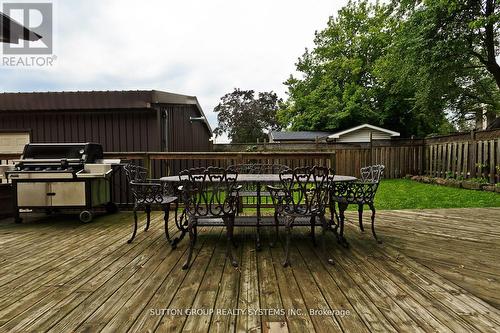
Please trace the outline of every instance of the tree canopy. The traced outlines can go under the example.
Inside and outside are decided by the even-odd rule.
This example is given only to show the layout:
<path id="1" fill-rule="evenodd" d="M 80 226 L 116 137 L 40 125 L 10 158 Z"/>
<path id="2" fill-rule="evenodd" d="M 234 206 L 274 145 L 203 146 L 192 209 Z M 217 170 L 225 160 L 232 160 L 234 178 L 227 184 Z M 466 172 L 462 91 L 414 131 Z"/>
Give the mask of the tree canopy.
<path id="1" fill-rule="evenodd" d="M 388 4 L 352 1 L 339 11 L 336 17 L 330 17 L 326 28 L 315 35 L 314 48 L 306 51 L 299 59 L 296 66 L 299 77 L 291 76 L 285 83 L 288 87 L 289 98 L 284 107 L 279 111 L 278 118 L 284 125 L 296 130 L 335 130 L 366 122 L 400 131 L 404 135 L 421 135 L 451 130 L 450 121 L 459 126 L 472 114 L 487 111 L 491 114 L 499 113 L 499 100 L 500 72 L 496 59 L 498 52 L 498 6 L 495 0 L 448 0 L 395 0 Z"/>
<path id="2" fill-rule="evenodd" d="M 390 49 L 387 59 L 396 70 L 383 73 L 387 79 L 397 86 L 403 82 L 409 82 L 415 89 L 415 108 L 428 112 L 433 109 L 447 112 L 455 122 L 459 124 L 484 112 L 493 117 L 500 109 L 499 89 L 500 85 L 500 68 L 497 62 L 499 35 L 499 7 L 495 0 L 427 0 L 423 1 L 403 0 L 394 2 L 394 16 L 400 20 L 400 28 Z"/>
<path id="3" fill-rule="evenodd" d="M 256 99 L 254 90 L 242 90 L 235 88 L 233 92 L 227 94 L 222 97 L 220 102 L 213 111 L 217 113 L 218 127 L 213 131 L 217 135 L 221 135 L 226 132 L 233 143 L 245 143 L 254 142 L 258 139 L 263 139 L 267 138 L 266 131 L 281 129 L 281 125 L 276 121 L 276 113 L 279 107 L 280 100 L 275 92 L 259 92 Z"/>

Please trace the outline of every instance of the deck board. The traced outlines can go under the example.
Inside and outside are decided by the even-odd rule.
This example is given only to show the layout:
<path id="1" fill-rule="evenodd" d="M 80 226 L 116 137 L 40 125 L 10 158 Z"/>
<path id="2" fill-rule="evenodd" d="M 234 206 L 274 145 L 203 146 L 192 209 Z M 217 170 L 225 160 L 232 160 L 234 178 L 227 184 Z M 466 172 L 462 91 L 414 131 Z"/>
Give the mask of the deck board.
<path id="1" fill-rule="evenodd" d="M 181 270 L 188 244 L 187 237 L 174 251 L 166 244 L 161 216 L 155 212 L 150 230 L 144 233 L 141 228 L 133 244 L 126 243 L 131 231 L 132 214 L 126 212 L 97 218 L 94 223 L 82 224 L 70 218 L 50 217 L 20 225 L 7 221 L 0 222 L 0 261 L 2 268 L 0 279 L 0 332 L 209 332 L 307 332 L 395 332 L 399 331 L 442 332 L 471 331 L 495 332 L 500 325 L 500 263 L 497 258 L 500 249 L 499 208 L 480 208 L 476 209 L 446 209 L 379 211 L 377 217 L 377 232 L 385 242 L 379 245 L 372 239 L 368 227 L 363 234 L 357 226 L 357 212 L 347 212 L 346 234 L 351 246 L 347 249 L 338 246 L 331 232 L 327 237 L 327 248 L 335 262 L 332 266 L 324 260 L 319 247 L 313 246 L 306 228 L 294 228 L 291 251 L 292 267 L 282 268 L 284 235 L 272 249 L 269 244 L 274 237 L 274 230 L 262 231 L 263 251 L 255 251 L 254 227 L 237 228 L 236 236 L 239 246 L 233 250 L 241 266 L 236 269 L 225 259 L 226 240 L 221 228 L 213 227 L 200 228 L 192 266 L 188 271 Z M 309 313 L 311 309 L 320 310 L 349 310 L 349 315 L 333 316 Z M 194 308 L 203 311 L 199 315 L 167 314 L 164 309 L 185 311 Z"/>

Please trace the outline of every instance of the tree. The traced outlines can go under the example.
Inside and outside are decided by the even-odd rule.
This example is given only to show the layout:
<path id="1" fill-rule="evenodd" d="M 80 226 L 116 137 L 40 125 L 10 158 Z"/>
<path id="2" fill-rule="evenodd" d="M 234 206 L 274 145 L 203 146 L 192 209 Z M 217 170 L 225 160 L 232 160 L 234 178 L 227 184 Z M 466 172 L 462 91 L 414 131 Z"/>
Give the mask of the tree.
<path id="1" fill-rule="evenodd" d="M 302 78 L 290 77 L 285 83 L 288 87 L 289 98 L 284 109 L 279 111 L 279 119 L 285 124 L 296 130 L 336 130 L 365 123 L 384 126 L 400 131 L 404 135 L 429 133 L 435 130 L 446 120 L 441 113 L 423 116 L 417 115 L 412 107 L 413 91 L 411 85 L 403 85 L 397 90 L 392 90 L 379 71 L 388 65 L 385 57 L 388 48 L 398 29 L 398 19 L 392 15 L 392 6 L 364 1 L 350 2 L 339 11 L 337 16 L 330 18 L 326 29 L 315 34 L 315 48 L 311 51 L 307 50 L 296 65 L 297 71 L 302 74 Z"/>
<path id="2" fill-rule="evenodd" d="M 254 90 L 242 90 L 235 88 L 233 92 L 227 94 L 222 97 L 220 103 L 214 108 L 214 112 L 218 113 L 218 127 L 213 131 L 218 137 L 226 132 L 233 143 L 245 143 L 254 142 L 258 139 L 264 139 L 268 137 L 265 131 L 276 130 L 281 129 L 281 125 L 276 121 L 276 114 L 280 102 L 282 102 L 274 92 L 259 92 L 256 99 Z"/>
<path id="3" fill-rule="evenodd" d="M 393 0 L 394 16 L 400 20 L 400 28 L 389 50 L 388 61 L 394 69 L 383 72 L 385 79 L 397 86 L 402 83 L 411 84 L 415 89 L 415 108 L 425 113 L 437 110 L 445 111 L 455 122 L 460 123 L 486 111 L 491 116 L 498 112 L 500 103 L 500 68 L 497 62 L 499 35 L 499 6 L 495 0 L 426 0 L 422 1 L 410 0 Z"/>
<path id="4" fill-rule="evenodd" d="M 369 3 L 365 0 L 351 1 L 328 21 L 327 29 L 316 33 L 313 51 L 307 50 L 295 66 L 302 76 L 298 78 L 291 76 L 285 83 L 289 89 L 289 100 L 285 103 L 286 107 L 279 112 L 278 117 L 285 125 L 298 130 L 336 130 L 366 122 L 383 126 L 399 131 L 405 136 L 444 132 L 454 129 L 450 121 L 456 126 L 465 124 L 469 120 L 486 111 L 491 119 L 500 109 L 500 73 L 497 61 L 499 37 L 499 20 L 498 5 L 495 0 L 393 0 L 390 4 Z"/>

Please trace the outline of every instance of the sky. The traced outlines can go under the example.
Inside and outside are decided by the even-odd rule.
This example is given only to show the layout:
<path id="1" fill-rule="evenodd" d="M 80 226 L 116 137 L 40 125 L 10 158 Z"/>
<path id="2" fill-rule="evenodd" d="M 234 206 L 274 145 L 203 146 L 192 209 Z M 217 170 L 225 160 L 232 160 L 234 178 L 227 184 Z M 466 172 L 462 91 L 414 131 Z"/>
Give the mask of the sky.
<path id="1" fill-rule="evenodd" d="M 222 96 L 236 88 L 276 92 L 281 98 L 286 98 L 286 87 L 282 84 L 295 70 L 295 63 L 307 48 L 313 46 L 314 32 L 325 28 L 329 17 L 335 14 L 347 1 L 316 0 L 312 1 L 282 0 L 255 0 L 251 1 L 227 0 L 142 1 L 116 0 L 54 0 L 53 4 L 54 28 L 53 54 L 57 57 L 52 66 L 39 67 L 6 67 L 0 63 L 0 92 L 36 91 L 115 90 L 159 90 L 195 96 L 196 95 L 213 129 L 217 126 L 217 117 L 213 110 Z M 220 137 L 217 142 L 227 142 L 227 137 Z"/>

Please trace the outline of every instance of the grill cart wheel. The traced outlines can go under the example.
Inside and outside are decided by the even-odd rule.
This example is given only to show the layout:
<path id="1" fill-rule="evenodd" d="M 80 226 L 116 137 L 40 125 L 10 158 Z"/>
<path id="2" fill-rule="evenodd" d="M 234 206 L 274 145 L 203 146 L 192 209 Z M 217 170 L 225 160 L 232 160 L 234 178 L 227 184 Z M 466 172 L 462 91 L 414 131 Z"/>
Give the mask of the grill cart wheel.
<path id="1" fill-rule="evenodd" d="M 92 221 L 93 217 L 93 216 L 92 212 L 88 211 L 82 211 L 79 216 L 80 221 L 84 223 L 88 223 Z"/>

